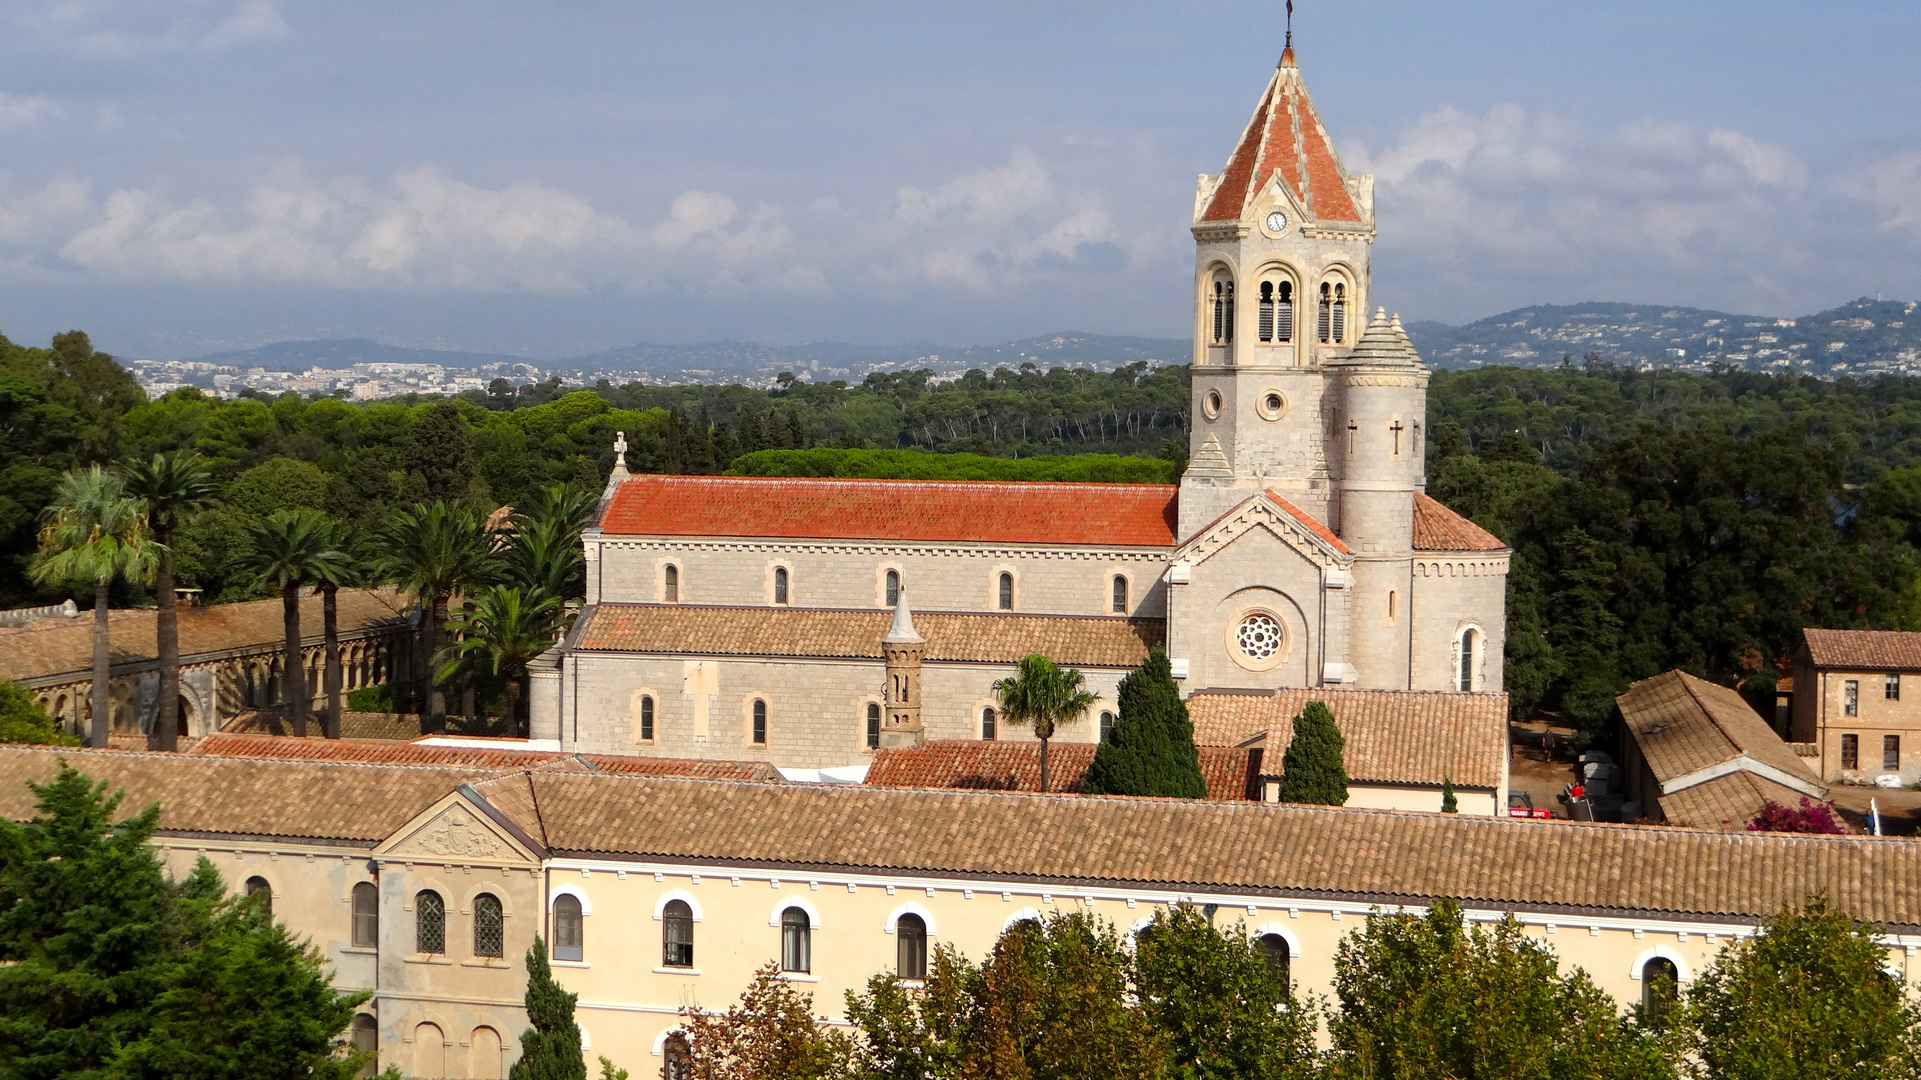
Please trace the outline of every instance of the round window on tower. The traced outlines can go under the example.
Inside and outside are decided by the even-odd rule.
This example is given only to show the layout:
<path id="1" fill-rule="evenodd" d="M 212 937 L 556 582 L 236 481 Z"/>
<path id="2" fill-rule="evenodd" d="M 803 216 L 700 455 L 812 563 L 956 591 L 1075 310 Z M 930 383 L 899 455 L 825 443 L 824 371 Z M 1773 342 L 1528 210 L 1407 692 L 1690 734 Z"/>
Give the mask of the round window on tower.
<path id="1" fill-rule="evenodd" d="M 1216 420 L 1220 417 L 1223 406 L 1223 398 L 1218 390 L 1209 390 L 1202 398 L 1202 411 L 1207 420 Z"/>
<path id="2" fill-rule="evenodd" d="M 1286 396 L 1277 389 L 1268 389 L 1261 394 L 1257 404 L 1257 410 L 1264 419 L 1271 421 L 1278 421 L 1287 413 L 1289 406 Z"/>
<path id="3" fill-rule="evenodd" d="M 1229 654 L 1237 664 L 1248 670 L 1263 671 L 1276 667 L 1285 659 L 1288 652 L 1288 631 L 1282 618 L 1274 611 L 1264 608 L 1246 608 L 1227 623 L 1225 644 Z"/>

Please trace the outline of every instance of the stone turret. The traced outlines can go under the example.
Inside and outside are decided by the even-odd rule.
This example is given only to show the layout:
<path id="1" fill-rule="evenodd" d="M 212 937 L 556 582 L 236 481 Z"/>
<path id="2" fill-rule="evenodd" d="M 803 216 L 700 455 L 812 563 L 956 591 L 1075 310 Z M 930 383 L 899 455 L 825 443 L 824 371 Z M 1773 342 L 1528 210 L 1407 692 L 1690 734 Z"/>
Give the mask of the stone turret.
<path id="1" fill-rule="evenodd" d="M 1429 374 L 1398 322 L 1379 309 L 1349 355 L 1330 366 L 1338 382 L 1341 404 L 1335 442 L 1339 467 L 1339 534 L 1354 554 L 1350 648 L 1364 688 L 1409 688 L 1411 676 L 1409 643 L 1414 493 L 1423 486 L 1425 395 Z"/>
<path id="2" fill-rule="evenodd" d="M 925 639 L 915 630 L 905 588 L 899 590 L 892 625 L 882 641 L 886 677 L 885 714 L 879 742 L 882 748 L 919 747 L 925 739 L 921 713 L 921 671 L 925 653 Z"/>

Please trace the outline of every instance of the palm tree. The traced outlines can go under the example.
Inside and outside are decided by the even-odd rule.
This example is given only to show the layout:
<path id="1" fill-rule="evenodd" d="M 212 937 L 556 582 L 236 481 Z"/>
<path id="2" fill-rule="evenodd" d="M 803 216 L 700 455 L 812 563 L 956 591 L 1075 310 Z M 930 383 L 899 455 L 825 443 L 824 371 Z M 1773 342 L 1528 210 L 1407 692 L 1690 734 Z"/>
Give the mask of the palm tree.
<path id="1" fill-rule="evenodd" d="M 179 665 L 177 618 L 172 545 L 174 533 L 184 513 L 204 507 L 218 490 L 206 462 L 190 449 L 131 462 L 124 469 L 126 493 L 145 502 L 146 523 L 159 546 L 156 573 L 156 646 L 159 682 L 154 744 L 160 751 L 177 751 L 180 720 Z"/>
<path id="2" fill-rule="evenodd" d="M 514 535 L 504 552 L 510 578 L 525 589 L 559 599 L 576 599 L 584 596 L 584 560 L 579 530 L 561 518 L 522 519 L 516 515 Z"/>
<path id="3" fill-rule="evenodd" d="M 441 654 L 443 665 L 437 677 L 445 681 L 468 660 L 484 664 L 491 675 L 503 679 L 507 721 L 514 733 L 523 733 L 520 715 L 521 683 L 527 664 L 553 644 L 557 637 L 555 615 L 561 602 L 557 598 L 512 587 L 494 586 L 467 600 L 448 626 L 458 637 Z"/>
<path id="4" fill-rule="evenodd" d="M 296 737 L 305 737 L 311 706 L 311 693 L 307 685 L 301 647 L 299 595 L 302 586 L 345 573 L 348 557 L 335 543 L 333 524 L 316 510 L 304 509 L 279 509 L 252 531 L 252 548 L 244 562 L 261 585 L 280 589 L 283 603 L 284 656 L 282 689 Z"/>
<path id="5" fill-rule="evenodd" d="M 1097 701 L 1097 696 L 1084 689 L 1084 675 L 1076 669 L 1061 669 L 1042 654 L 1029 654 L 1019 662 L 1016 676 L 996 681 L 993 686 L 999 700 L 1002 716 L 1012 723 L 1030 722 L 1040 743 L 1040 786 L 1043 793 L 1049 789 L 1048 749 L 1056 724 L 1073 720 L 1084 714 Z"/>
<path id="6" fill-rule="evenodd" d="M 417 674 L 424 706 L 421 724 L 423 734 L 437 734 L 445 728 L 445 704 L 431 666 L 438 653 L 448 600 L 453 593 L 491 583 L 499 577 L 502 567 L 496 536 L 488 529 L 484 516 L 458 505 L 440 501 L 397 513 L 382 532 L 376 565 L 382 578 L 414 593 L 422 608 L 420 659 Z"/>
<path id="7" fill-rule="evenodd" d="M 337 593 L 341 587 L 354 584 L 364 576 L 357 535 L 345 523 L 329 520 L 328 543 L 342 558 L 317 569 L 316 590 L 323 600 L 323 689 L 327 703 L 323 721 L 323 737 L 330 739 L 340 739 L 343 680 L 337 621 Z"/>
<path id="8" fill-rule="evenodd" d="M 151 578 L 159 548 L 148 535 L 140 500 L 127 496 L 123 479 L 97 465 L 64 474 L 58 484 L 53 501 L 44 512 L 45 523 L 38 537 L 39 549 L 30 566 L 30 574 L 38 584 L 91 582 L 94 588 L 90 746 L 103 749 L 107 744 L 110 721 L 109 589 L 115 578 L 143 582 Z"/>

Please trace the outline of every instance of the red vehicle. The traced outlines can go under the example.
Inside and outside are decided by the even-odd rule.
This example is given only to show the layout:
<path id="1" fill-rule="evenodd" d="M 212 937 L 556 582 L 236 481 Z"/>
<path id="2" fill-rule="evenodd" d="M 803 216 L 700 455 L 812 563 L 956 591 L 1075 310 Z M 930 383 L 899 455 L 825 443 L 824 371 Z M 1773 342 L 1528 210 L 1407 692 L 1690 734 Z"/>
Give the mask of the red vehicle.
<path id="1" fill-rule="evenodd" d="M 1551 809 L 1534 807 L 1529 793 L 1522 791 L 1509 791 L 1507 799 L 1507 815 L 1512 818 L 1551 819 L 1553 815 Z"/>

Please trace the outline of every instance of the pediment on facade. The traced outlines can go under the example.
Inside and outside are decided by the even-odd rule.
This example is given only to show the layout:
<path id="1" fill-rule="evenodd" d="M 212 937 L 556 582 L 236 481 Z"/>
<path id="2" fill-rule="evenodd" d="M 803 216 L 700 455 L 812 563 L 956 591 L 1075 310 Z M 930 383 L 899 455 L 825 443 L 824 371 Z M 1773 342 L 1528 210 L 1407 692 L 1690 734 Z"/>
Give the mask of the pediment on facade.
<path id="1" fill-rule="evenodd" d="M 472 863 L 539 862 L 539 856 L 502 824 L 495 820 L 462 790 L 448 795 L 412 820 L 375 849 L 375 855 L 390 858 L 407 858 L 430 863 Z"/>
<path id="2" fill-rule="evenodd" d="M 1344 570 L 1352 564 L 1352 557 L 1338 539 L 1322 525 L 1272 492 L 1261 492 L 1245 500 L 1199 531 L 1176 550 L 1173 560 L 1193 565 L 1204 562 L 1247 535 L 1259 531 L 1270 533 L 1320 568 Z"/>
<path id="3" fill-rule="evenodd" d="M 1248 203 L 1243 212 L 1243 216 L 1246 221 L 1257 224 L 1272 209 L 1279 209 L 1288 215 L 1289 221 L 1293 223 L 1306 223 L 1312 217 L 1283 180 L 1280 173 L 1276 172 Z"/>

